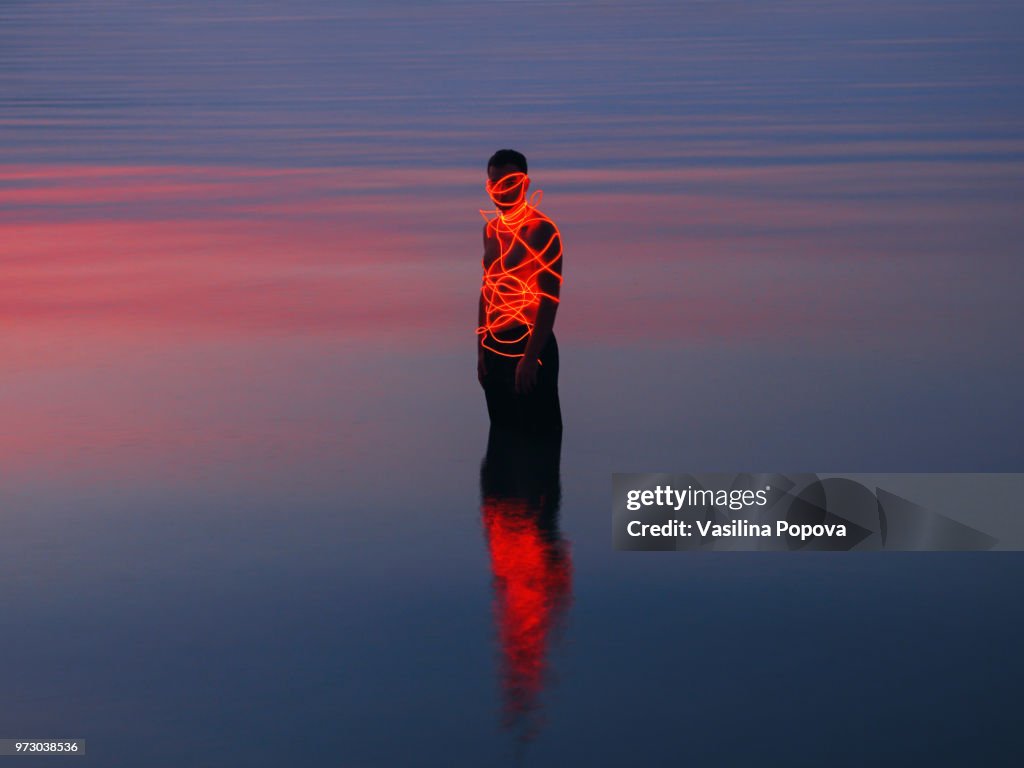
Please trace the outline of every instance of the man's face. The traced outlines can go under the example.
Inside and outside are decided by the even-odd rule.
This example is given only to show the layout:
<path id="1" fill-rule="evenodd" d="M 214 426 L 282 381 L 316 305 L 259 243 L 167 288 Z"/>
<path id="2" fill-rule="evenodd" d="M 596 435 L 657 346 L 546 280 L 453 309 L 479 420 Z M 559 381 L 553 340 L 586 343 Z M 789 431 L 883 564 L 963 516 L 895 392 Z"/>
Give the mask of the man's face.
<path id="1" fill-rule="evenodd" d="M 488 166 L 487 177 L 488 175 L 487 191 L 495 205 L 501 210 L 509 210 L 520 204 L 525 198 L 526 192 L 529 186 L 529 178 L 515 166 L 511 165 L 495 166 Z"/>

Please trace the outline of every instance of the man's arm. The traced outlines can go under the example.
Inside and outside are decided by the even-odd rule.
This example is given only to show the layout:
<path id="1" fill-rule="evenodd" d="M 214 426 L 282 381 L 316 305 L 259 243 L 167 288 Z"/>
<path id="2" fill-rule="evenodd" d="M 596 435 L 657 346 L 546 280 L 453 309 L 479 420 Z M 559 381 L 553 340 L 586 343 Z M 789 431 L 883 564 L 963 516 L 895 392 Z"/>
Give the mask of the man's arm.
<path id="1" fill-rule="evenodd" d="M 481 330 L 484 326 L 485 322 L 485 310 L 483 294 L 481 293 L 478 312 L 478 323 L 476 335 L 477 367 L 478 380 L 482 386 L 487 373 L 483 343 L 484 336 Z"/>
<path id="2" fill-rule="evenodd" d="M 558 309 L 560 284 L 557 280 L 552 280 L 548 285 L 544 285 L 545 279 L 538 280 L 540 289 L 545 295 L 541 298 L 536 317 L 535 325 L 524 352 L 524 357 L 534 360 L 538 359 L 552 332 L 556 314 Z"/>
<path id="3" fill-rule="evenodd" d="M 482 386 L 487 373 L 485 360 L 483 343 L 484 335 L 483 330 L 486 324 L 486 309 L 484 296 L 482 286 L 478 304 L 478 321 L 476 333 L 477 367 L 478 380 Z M 483 230 L 484 255 L 483 260 L 484 267 L 486 270 L 487 262 L 488 250 L 492 245 L 488 236 L 488 224 L 485 224 Z"/>
<path id="4" fill-rule="evenodd" d="M 524 394 L 531 392 L 536 382 L 537 364 L 539 356 L 551 335 L 559 303 L 562 271 L 562 245 L 558 231 L 551 222 L 544 221 L 530 236 L 530 247 L 541 250 L 538 259 L 541 270 L 537 275 L 537 286 L 542 295 L 539 304 L 534 328 L 516 371 L 516 390 Z"/>

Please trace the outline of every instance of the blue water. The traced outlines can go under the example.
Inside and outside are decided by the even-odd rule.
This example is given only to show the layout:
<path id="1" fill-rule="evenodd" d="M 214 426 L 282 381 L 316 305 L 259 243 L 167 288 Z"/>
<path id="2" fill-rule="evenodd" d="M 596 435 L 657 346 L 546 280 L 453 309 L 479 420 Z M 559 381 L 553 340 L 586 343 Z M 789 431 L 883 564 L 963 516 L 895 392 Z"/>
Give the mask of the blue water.
<path id="1" fill-rule="evenodd" d="M 1024 562 L 1017 553 L 841 555 L 618 553 L 611 550 L 610 473 L 632 471 L 1021 472 L 1021 203 L 1024 193 L 1021 8 L 1011 3 L 441 3 L 231 3 L 9 2 L 0 7 L 0 425 L 0 580 L 3 738 L 86 738 L 89 753 L 76 766 L 746 765 L 1018 765 L 1020 751 Z M 472 354 L 485 157 L 505 144 L 522 148 L 566 241 L 566 282 L 558 320 L 564 433 L 556 518 L 537 540 L 562 542 L 572 585 L 540 641 L 540 689 L 510 718 L 501 590 L 480 491 L 488 424 Z"/>

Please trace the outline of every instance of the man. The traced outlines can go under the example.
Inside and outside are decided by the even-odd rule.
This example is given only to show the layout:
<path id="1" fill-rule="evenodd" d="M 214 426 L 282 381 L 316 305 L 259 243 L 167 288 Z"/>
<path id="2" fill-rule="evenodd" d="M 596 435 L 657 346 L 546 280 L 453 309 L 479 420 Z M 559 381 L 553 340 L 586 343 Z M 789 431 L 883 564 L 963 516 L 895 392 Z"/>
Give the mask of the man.
<path id="1" fill-rule="evenodd" d="M 557 386 L 558 370 L 558 348 L 553 332 L 562 279 L 562 243 L 557 227 L 525 197 L 530 184 L 526 158 L 516 150 L 502 149 L 488 159 L 486 188 L 497 209 L 485 215 L 483 272 L 477 327 L 478 377 L 484 389 L 492 427 L 520 429 L 535 433 L 561 432 L 562 424 Z"/>

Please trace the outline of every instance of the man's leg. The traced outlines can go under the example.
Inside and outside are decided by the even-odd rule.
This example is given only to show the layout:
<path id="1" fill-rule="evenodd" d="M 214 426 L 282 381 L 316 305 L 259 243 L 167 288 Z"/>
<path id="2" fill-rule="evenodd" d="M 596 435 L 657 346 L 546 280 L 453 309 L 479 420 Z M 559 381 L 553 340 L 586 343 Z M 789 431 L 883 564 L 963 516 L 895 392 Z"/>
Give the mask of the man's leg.
<path id="1" fill-rule="evenodd" d="M 487 371 L 484 381 L 484 389 L 489 417 L 492 427 L 503 428 L 514 428 L 519 421 L 518 400 L 514 390 L 515 382 L 515 366 L 519 360 L 494 353 L 485 349 L 485 364 Z"/>
<path id="2" fill-rule="evenodd" d="M 519 423 L 530 432 L 536 434 L 553 434 L 562 432 L 562 422 L 558 389 L 559 358 L 557 342 L 553 333 L 541 353 L 536 386 L 533 392 L 528 395 L 520 396 L 517 401 Z"/>

